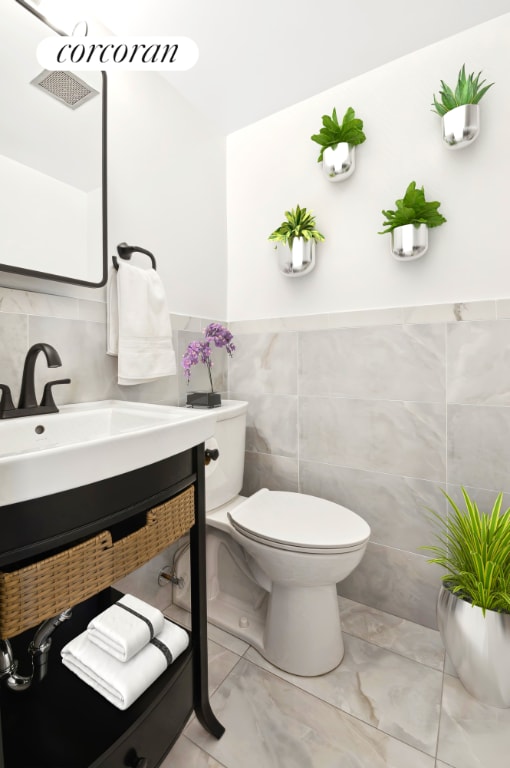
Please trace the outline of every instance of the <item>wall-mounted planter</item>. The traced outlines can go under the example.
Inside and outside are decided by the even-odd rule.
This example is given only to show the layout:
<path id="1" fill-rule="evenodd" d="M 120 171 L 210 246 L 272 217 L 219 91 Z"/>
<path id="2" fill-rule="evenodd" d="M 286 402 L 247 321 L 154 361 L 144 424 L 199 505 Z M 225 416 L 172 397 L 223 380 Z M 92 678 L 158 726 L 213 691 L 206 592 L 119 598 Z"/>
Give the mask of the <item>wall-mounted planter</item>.
<path id="1" fill-rule="evenodd" d="M 298 237 L 293 240 L 292 246 L 290 247 L 281 243 L 277 245 L 279 267 L 281 272 L 288 277 L 300 277 L 312 271 L 315 266 L 315 239 L 306 240 L 302 237 Z"/>
<path id="2" fill-rule="evenodd" d="M 329 147 L 324 150 L 322 163 L 323 171 L 330 182 L 340 182 L 350 177 L 355 169 L 355 146 L 345 142 L 341 142 L 335 148 Z"/>
<path id="3" fill-rule="evenodd" d="M 400 261 L 408 261 L 415 260 L 422 257 L 426 252 L 428 248 L 428 228 L 426 224 L 407 224 L 402 226 L 394 228 L 391 232 L 391 250 L 394 257 Z"/>
<path id="4" fill-rule="evenodd" d="M 480 128 L 480 109 L 478 104 L 469 104 L 459 106 L 445 113 L 442 118 L 443 139 L 450 149 L 461 149 L 467 147 L 476 139 L 479 134 Z"/>
<path id="5" fill-rule="evenodd" d="M 355 146 L 363 143 L 367 139 L 363 130 L 363 121 L 355 116 L 355 110 L 350 106 L 346 111 L 340 124 L 335 107 L 330 116 L 324 114 L 322 118 L 323 125 L 318 134 L 311 135 L 311 139 L 322 147 L 317 162 L 321 162 L 324 173 L 329 181 L 336 182 L 343 181 L 351 176 L 355 168 Z"/>

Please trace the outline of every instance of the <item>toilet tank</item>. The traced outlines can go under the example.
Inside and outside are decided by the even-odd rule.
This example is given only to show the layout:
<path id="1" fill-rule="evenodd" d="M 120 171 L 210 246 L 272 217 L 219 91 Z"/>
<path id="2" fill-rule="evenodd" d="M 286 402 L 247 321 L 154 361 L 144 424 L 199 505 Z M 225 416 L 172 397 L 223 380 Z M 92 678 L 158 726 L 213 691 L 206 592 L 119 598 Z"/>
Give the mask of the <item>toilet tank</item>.
<path id="1" fill-rule="evenodd" d="M 217 418 L 214 437 L 206 441 L 205 448 L 218 448 L 220 457 L 215 461 L 211 461 L 205 468 L 206 488 L 206 511 L 211 511 L 233 499 L 240 492 L 243 482 L 247 402 L 242 401 L 224 400 L 221 406 L 215 409 L 215 414 Z"/>

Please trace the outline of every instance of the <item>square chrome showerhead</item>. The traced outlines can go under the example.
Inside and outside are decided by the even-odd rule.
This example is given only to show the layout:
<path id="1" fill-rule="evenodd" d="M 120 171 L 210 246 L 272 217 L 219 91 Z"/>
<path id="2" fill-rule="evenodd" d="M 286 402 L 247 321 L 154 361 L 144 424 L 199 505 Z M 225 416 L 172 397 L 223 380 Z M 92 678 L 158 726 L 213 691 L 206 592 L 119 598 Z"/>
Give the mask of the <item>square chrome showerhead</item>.
<path id="1" fill-rule="evenodd" d="M 72 72 L 62 71 L 50 71 L 44 70 L 30 82 L 32 84 L 41 89 L 61 102 L 71 109 L 76 109 L 99 93 L 98 91 L 90 86 Z"/>

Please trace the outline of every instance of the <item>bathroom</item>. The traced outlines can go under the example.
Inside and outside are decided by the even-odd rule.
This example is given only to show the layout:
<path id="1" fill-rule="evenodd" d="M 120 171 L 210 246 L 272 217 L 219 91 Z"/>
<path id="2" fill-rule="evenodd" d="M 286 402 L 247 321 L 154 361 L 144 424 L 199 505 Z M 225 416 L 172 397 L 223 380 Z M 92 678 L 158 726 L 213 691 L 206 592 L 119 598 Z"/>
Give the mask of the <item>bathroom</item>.
<path id="1" fill-rule="evenodd" d="M 346 606 L 361 605 L 434 631 L 439 574 L 420 547 L 430 542 L 431 532 L 424 508 L 446 512 L 441 487 L 456 495 L 464 484 L 481 503 L 490 505 L 500 489 L 510 495 L 508 432 L 510 393 L 510 295 L 505 247 L 505 186 L 510 164 L 506 138 L 510 108 L 508 35 L 510 20 L 503 3 L 491 3 L 486 17 L 420 45 L 412 52 L 401 51 L 340 81 L 334 80 L 227 133 L 219 117 L 202 113 L 187 100 L 177 79 L 193 73 L 174 73 L 175 88 L 156 73 L 125 72 L 108 74 L 108 252 L 111 257 L 118 242 L 138 243 L 154 252 L 167 293 L 178 359 L 211 319 L 229 323 L 237 347 L 234 357 L 215 356 L 215 384 L 225 397 L 248 401 L 244 495 L 263 487 L 318 495 L 356 510 L 369 524 L 373 534 L 362 562 L 340 588 Z M 126 390 L 116 383 L 115 361 L 105 354 L 105 292 L 0 272 L 0 381 L 18 383 L 28 346 L 43 339 L 57 348 L 72 384 L 56 393 L 58 404 L 114 398 L 183 405 L 187 388 L 183 375 Z M 508 743 L 508 712 L 472 706 L 459 696 L 454 681 L 446 677 L 442 712 L 435 703 L 433 737 L 425 747 L 415 738 L 416 766 L 434 767 L 440 713 L 438 768 L 503 765 Z M 483 101 L 481 136 L 464 152 L 450 152 L 442 144 L 439 118 L 429 106 L 441 80 L 453 80 L 462 63 L 496 83 Z M 448 223 L 430 233 L 429 253 L 419 261 L 401 265 L 391 257 L 388 235 L 381 236 L 382 211 L 401 195 L 412 178 L 440 205 Z M 364 121 L 367 140 L 357 151 L 355 174 L 343 184 L 329 184 L 322 175 L 310 137 L 334 106 L 342 110 L 351 104 Z M 280 274 L 268 235 L 296 202 L 312 209 L 326 241 L 317 246 L 317 266 L 311 274 L 293 281 Z M 189 764 L 245 768 L 241 744 L 211 745 L 191 726 L 168 765 Z M 269 750 L 258 765 L 337 765 L 324 745 L 332 736 L 311 718 L 309 728 L 318 732 L 317 758 L 291 743 L 286 764 Z M 166 608 L 172 591 L 157 584 L 158 570 L 172 558 L 160 556 L 129 579 L 130 589 Z M 303 710 L 317 703 L 316 718 L 338 725 L 320 693 L 298 691 Z M 386 733 L 395 750 L 410 740 L 396 727 L 388 730 L 381 715 L 377 733 Z M 244 654 L 215 644 L 218 669 Z M 260 696 L 265 684 L 273 693 L 272 707 L 284 686 L 280 679 L 271 687 L 267 681 L 249 678 Z M 125 12 L 124 25 L 140 23 L 140 33 L 157 34 L 160 30 Z M 407 753 L 389 758 L 386 765 L 405 765 Z M 360 748 L 357 765 L 374 765 Z M 284 709 L 277 728 L 280 737 L 288 711 Z M 373 726 L 374 719 L 351 713 Z"/>

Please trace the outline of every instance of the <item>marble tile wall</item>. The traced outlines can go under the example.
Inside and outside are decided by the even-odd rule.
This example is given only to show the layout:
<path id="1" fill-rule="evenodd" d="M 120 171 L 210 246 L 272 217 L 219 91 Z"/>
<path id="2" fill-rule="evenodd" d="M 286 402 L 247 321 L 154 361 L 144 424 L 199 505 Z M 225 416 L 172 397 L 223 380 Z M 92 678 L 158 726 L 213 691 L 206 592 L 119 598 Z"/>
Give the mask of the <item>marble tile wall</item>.
<path id="1" fill-rule="evenodd" d="M 303 492 L 333 500 L 358 512 L 371 525 L 372 535 L 364 560 L 353 574 L 338 586 L 341 595 L 429 627 L 436 627 L 435 603 L 441 570 L 429 563 L 422 546 L 433 542 L 433 529 L 428 508 L 446 515 L 448 506 L 440 490 L 444 489 L 457 498 L 462 484 L 483 507 L 491 508 L 498 491 L 505 491 L 505 502 L 510 504 L 510 300 L 497 300 L 434 306 L 398 308 L 230 323 L 238 349 L 229 366 L 230 397 L 249 401 L 244 491 L 248 495 L 262 487 Z"/>
<path id="2" fill-rule="evenodd" d="M 189 341 L 203 338 L 202 331 L 211 319 L 171 315 L 174 347 L 177 361 L 177 375 L 137 386 L 118 386 L 116 358 L 106 355 L 106 306 L 103 302 L 49 295 L 0 287 L 0 382 L 10 385 L 15 403 L 19 394 L 24 359 L 28 349 L 32 344 L 43 341 L 52 344 L 60 354 L 62 365 L 58 372 L 58 378 L 70 378 L 72 384 L 54 388 L 56 404 L 90 401 L 110 398 L 180 405 L 185 403 L 187 387 L 180 365 L 180 361 Z M 227 356 L 223 350 L 213 349 L 214 389 L 227 394 Z M 207 389 L 209 384 L 205 366 L 197 366 L 193 371 L 189 389 Z M 44 358 L 40 356 L 36 365 L 36 391 L 41 390 L 49 375 Z"/>
<path id="3" fill-rule="evenodd" d="M 446 514 L 441 488 L 459 499 L 462 484 L 483 507 L 490 508 L 498 491 L 505 491 L 504 504 L 510 505 L 510 321 L 510 300 L 388 309 L 230 323 L 238 349 L 230 362 L 222 350 L 214 350 L 214 384 L 224 395 L 249 401 L 244 491 L 247 496 L 262 487 L 308 493 L 336 501 L 360 513 L 372 527 L 371 540 L 362 564 L 338 589 L 344 596 L 430 627 L 435 627 L 435 600 L 440 573 L 420 547 L 432 541 L 433 533 L 427 507 Z M 120 387 L 116 381 L 116 361 L 105 353 L 106 315 L 104 302 L 0 288 L 0 382 L 9 384 L 17 400 L 26 350 L 34 343 L 45 340 L 55 346 L 64 362 L 58 376 L 71 378 L 72 384 L 55 389 L 57 404 L 113 398 L 183 405 L 187 387 L 179 369 L 176 377 L 134 387 Z M 171 315 L 175 349 L 179 362 L 189 341 L 202 338 L 202 330 L 210 319 Z M 132 576 L 129 588 L 154 599 L 151 570 Z M 192 372 L 191 389 L 208 389 L 207 373 L 202 365 Z M 49 378 L 42 358 L 35 367 L 38 392 Z"/>

